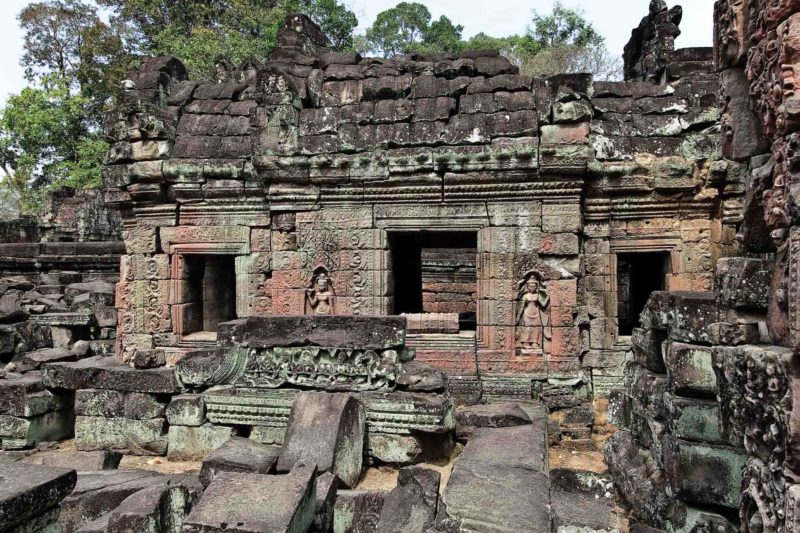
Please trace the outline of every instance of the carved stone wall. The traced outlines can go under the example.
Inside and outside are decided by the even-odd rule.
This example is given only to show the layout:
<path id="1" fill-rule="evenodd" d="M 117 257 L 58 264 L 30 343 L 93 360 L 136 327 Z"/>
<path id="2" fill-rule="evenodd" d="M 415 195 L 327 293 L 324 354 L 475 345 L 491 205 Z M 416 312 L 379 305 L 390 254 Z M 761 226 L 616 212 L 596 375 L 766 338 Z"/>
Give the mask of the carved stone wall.
<path id="1" fill-rule="evenodd" d="M 189 81 L 181 64 L 172 58 L 148 58 L 131 78 L 123 103 L 108 116 L 107 137 L 113 143 L 105 173 L 105 201 L 122 212 L 127 250 L 119 291 L 121 359 L 128 360 L 136 350 L 164 349 L 172 361 L 191 349 L 180 328 L 186 319 L 181 260 L 188 254 L 236 255 L 237 316 L 324 314 L 385 315 L 394 313 L 396 292 L 391 242 L 396 235 L 411 232 L 465 232 L 477 235 L 474 290 L 459 287 L 459 307 L 476 313 L 476 332 L 418 334 L 412 341 L 420 359 L 468 380 L 494 381 L 498 390 L 530 397 L 545 379 L 565 379 L 589 385 L 594 379 L 601 393 L 619 381 L 628 343 L 617 338 L 614 253 L 637 247 L 672 252 L 671 288 L 711 289 L 711 263 L 733 239 L 722 223 L 723 206 L 737 191 L 725 190 L 725 175 L 710 163 L 718 157 L 717 79 L 710 73 L 708 50 L 668 56 L 677 66 L 668 84 L 595 81 L 583 74 L 540 79 L 525 78 L 507 59 L 492 52 L 473 51 L 460 55 L 406 56 L 383 60 L 327 51 L 308 21 L 281 29 L 278 49 L 268 61 L 221 69 L 217 83 Z M 427 283 L 426 301 L 442 302 L 449 292 Z"/>

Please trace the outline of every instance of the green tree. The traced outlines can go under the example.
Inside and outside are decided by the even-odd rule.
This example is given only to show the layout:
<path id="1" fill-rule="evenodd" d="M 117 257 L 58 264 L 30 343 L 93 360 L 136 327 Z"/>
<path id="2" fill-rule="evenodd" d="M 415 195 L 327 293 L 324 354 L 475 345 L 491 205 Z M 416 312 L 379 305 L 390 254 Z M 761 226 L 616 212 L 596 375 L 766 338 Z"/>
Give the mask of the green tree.
<path id="1" fill-rule="evenodd" d="M 51 188 L 63 185 L 78 187 L 98 187 L 101 182 L 102 157 L 109 147 L 100 138 L 90 119 L 91 101 L 79 94 L 72 94 L 68 85 L 62 78 L 54 77 L 45 79 L 42 88 L 25 88 L 17 95 L 10 96 L 5 107 L 0 114 L 0 169 L 4 173 L 3 186 L 4 190 L 18 201 L 20 212 L 33 212 L 38 207 L 45 192 Z"/>
<path id="2" fill-rule="evenodd" d="M 361 42 L 365 49 L 361 51 L 381 54 L 386 57 L 413 52 L 455 52 L 461 49 L 463 44 L 462 36 L 463 26 L 454 24 L 448 17 L 442 15 L 438 20 L 432 21 L 431 13 L 425 5 L 414 2 L 401 2 L 394 7 L 379 13 L 373 25 L 366 30 L 365 38 Z"/>
<path id="3" fill-rule="evenodd" d="M 222 55 L 236 64 L 249 57 L 264 58 L 274 49 L 278 32 L 289 14 L 299 12 L 307 13 L 330 38 L 335 48 L 348 48 L 352 46 L 353 31 L 358 22 L 355 14 L 337 0 L 287 0 L 276 2 L 260 0 L 97 0 L 112 11 L 112 24 L 130 51 L 141 54 L 162 55 L 174 55 L 184 62 L 192 78 L 209 78 L 212 74 L 215 60 Z"/>
<path id="4" fill-rule="evenodd" d="M 133 57 L 124 50 L 122 40 L 114 34 L 111 28 L 99 19 L 96 7 L 79 0 L 55 0 L 31 4 L 22 10 L 18 18 L 21 27 L 25 33 L 24 42 L 24 52 L 20 63 L 25 67 L 26 77 L 31 83 L 40 83 L 45 78 L 59 77 L 72 89 L 77 90 L 94 102 L 91 111 L 95 116 L 95 122 L 99 124 L 102 110 L 118 92 L 122 78 L 132 65 Z"/>

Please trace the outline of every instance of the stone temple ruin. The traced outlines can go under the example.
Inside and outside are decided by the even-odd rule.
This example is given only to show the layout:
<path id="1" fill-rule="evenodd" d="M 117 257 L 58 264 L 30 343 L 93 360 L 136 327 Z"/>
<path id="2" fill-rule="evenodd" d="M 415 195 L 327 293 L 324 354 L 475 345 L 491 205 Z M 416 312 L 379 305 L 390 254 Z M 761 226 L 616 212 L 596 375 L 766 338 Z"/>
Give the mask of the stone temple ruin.
<path id="1" fill-rule="evenodd" d="M 523 532 L 800 532 L 800 327 L 800 227 L 796 153 L 800 129 L 796 76 L 800 63 L 800 2 L 792 0 L 717 0 L 713 48 L 675 49 L 682 9 L 655 0 L 625 49 L 625 81 L 607 82 L 580 73 L 532 79 L 494 52 L 377 59 L 330 51 L 328 38 L 302 14 L 288 18 L 271 57 L 236 66 L 220 60 L 214 81 L 190 81 L 181 62 L 171 57 L 145 58 L 124 84 L 125 93 L 107 119 L 108 154 L 102 191 L 61 190 L 49 196 L 44 216 L 0 224 L 0 494 L 0 532 Z M 595 464 L 576 466 L 569 458 L 595 457 Z"/>

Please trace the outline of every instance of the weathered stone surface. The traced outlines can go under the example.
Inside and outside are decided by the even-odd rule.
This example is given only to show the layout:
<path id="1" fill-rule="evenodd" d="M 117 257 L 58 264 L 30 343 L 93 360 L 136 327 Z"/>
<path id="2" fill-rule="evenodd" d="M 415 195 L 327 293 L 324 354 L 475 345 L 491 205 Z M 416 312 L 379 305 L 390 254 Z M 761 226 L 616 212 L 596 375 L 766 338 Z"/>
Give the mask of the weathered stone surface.
<path id="1" fill-rule="evenodd" d="M 664 460 L 665 470 L 671 486 L 675 494 L 682 499 L 692 502 L 738 508 L 741 498 L 742 474 L 746 457 L 743 451 L 735 448 L 692 443 L 673 438 L 669 438 L 665 447 Z"/>
<path id="2" fill-rule="evenodd" d="M 59 522 L 66 533 L 70 533 L 75 531 L 85 524 L 97 519 L 116 508 L 127 497 L 143 489 L 165 483 L 165 478 L 152 472 L 140 470 L 114 470 L 110 471 L 84 472 L 79 475 L 77 484 L 74 491 L 62 502 Z"/>
<path id="3" fill-rule="evenodd" d="M 76 485 L 77 477 L 75 470 L 55 467 L 48 467 L 17 462 L 0 462 L 0 520 L 3 530 L 14 531 L 16 526 L 25 526 L 28 521 L 37 517 L 58 506 L 62 499 L 70 493 Z"/>
<path id="4" fill-rule="evenodd" d="M 722 437 L 719 426 L 719 410 L 717 401 L 689 398 L 682 398 L 671 395 L 665 395 L 665 402 L 669 418 L 668 422 L 670 434 L 677 438 L 690 441 L 720 444 L 727 444 L 727 440 Z"/>
<path id="5" fill-rule="evenodd" d="M 74 421 L 74 414 L 69 408 L 58 411 L 49 412 L 33 417 L 17 417 L 6 415 L 0 415 L 0 447 L 7 449 L 18 449 L 28 447 L 44 442 L 54 442 L 66 438 L 71 434 Z"/>
<path id="6" fill-rule="evenodd" d="M 328 472 L 318 476 L 316 482 L 316 495 L 314 519 L 310 531 L 317 533 L 330 532 L 333 521 L 334 506 L 336 499 L 339 484 L 339 480 L 332 473 Z"/>
<path id="7" fill-rule="evenodd" d="M 200 426 L 205 423 L 205 404 L 201 395 L 195 394 L 184 394 L 173 397 L 166 409 L 166 416 L 169 425 Z"/>
<path id="8" fill-rule="evenodd" d="M 165 405 L 155 396 L 151 394 L 133 392 L 129 393 L 112 390 L 90 389 L 76 390 L 75 399 L 75 409 L 76 415 L 80 416 L 114 418 L 125 418 L 135 420 L 145 420 L 163 417 L 165 412 Z"/>
<path id="9" fill-rule="evenodd" d="M 454 468 L 443 497 L 449 515 L 461 521 L 462 527 L 475 531 L 511 531 L 522 530 L 545 531 L 550 529 L 549 498 L 550 485 L 547 470 L 547 431 L 545 418 L 538 418 L 532 424 L 508 428 L 479 429 L 468 443 Z"/>
<path id="10" fill-rule="evenodd" d="M 720 305 L 730 308 L 759 309 L 767 309 L 771 284 L 772 272 L 774 265 L 772 261 L 738 257 L 736 258 L 721 258 L 717 264 L 718 293 Z"/>
<path id="11" fill-rule="evenodd" d="M 164 418 L 156 418 L 144 420 L 136 420 L 124 418 L 113 418 L 78 416 L 75 421 L 75 432 L 76 448 L 81 451 L 104 450 L 112 450 L 139 455 L 164 455 L 167 451 L 167 426 Z"/>
<path id="12" fill-rule="evenodd" d="M 378 461 L 384 463 L 406 465 L 415 463 L 422 457 L 424 452 L 423 447 L 427 444 L 418 437 L 414 435 L 402 435 L 368 432 L 367 437 L 367 446 L 369 455 Z"/>
<path id="13" fill-rule="evenodd" d="M 39 452 L 22 460 L 28 463 L 54 467 L 75 469 L 79 472 L 106 470 L 113 470 L 117 468 L 122 458 L 122 453 L 106 450 L 88 452 L 80 451 L 76 451 L 72 452 L 68 451 L 59 450 L 57 451 L 51 451 Z"/>
<path id="14" fill-rule="evenodd" d="M 687 344 L 676 342 L 669 342 L 664 345 L 664 352 L 670 388 L 676 393 L 684 396 L 705 397 L 715 397 L 717 389 L 716 378 L 713 367 L 710 347 Z"/>
<path id="15" fill-rule="evenodd" d="M 292 407 L 285 439 L 276 467 L 277 472 L 289 472 L 297 462 L 315 462 L 320 472 L 332 472 L 347 486 L 354 487 L 360 477 L 362 462 L 366 417 L 363 404 L 355 397 L 344 394 L 331 394 L 303 392 L 296 396 Z"/>
<path id="16" fill-rule="evenodd" d="M 380 519 L 375 530 L 378 533 L 409 533 L 427 530 L 433 523 L 437 513 L 439 495 L 440 473 L 436 471 L 419 467 L 407 467 L 400 470 L 397 487 L 388 493 L 384 501 Z"/>
<path id="17" fill-rule="evenodd" d="M 551 485 L 551 500 L 554 531 L 621 531 L 621 525 L 619 518 L 614 513 L 614 497 L 613 484 L 610 480 L 592 472 L 560 469 L 550 471 Z"/>
<path id="18" fill-rule="evenodd" d="M 240 472 L 260 474 L 270 474 L 280 454 L 280 448 L 273 446 L 264 446 L 246 438 L 232 437 L 220 447 L 208 454 L 203 463 L 199 479 L 206 488 L 219 472 Z"/>
<path id="19" fill-rule="evenodd" d="M 498 402 L 485 405 L 477 405 L 461 407 L 456 410 L 456 420 L 459 425 L 492 428 L 515 426 L 524 425 L 532 423 L 532 417 L 517 402 Z"/>
<path id="20" fill-rule="evenodd" d="M 440 392 L 444 390 L 446 386 L 446 379 L 444 373 L 435 368 L 416 361 L 410 361 L 402 364 L 400 373 L 397 379 L 397 384 L 399 388 L 414 392 Z"/>
<path id="21" fill-rule="evenodd" d="M 383 491 L 339 490 L 334 507 L 333 529 L 334 533 L 374 533 L 380 519 L 385 499 L 388 493 Z"/>
<path id="22" fill-rule="evenodd" d="M 207 423 L 198 427 L 188 426 L 170 425 L 168 432 L 168 445 L 167 456 L 170 461 L 192 461 L 201 460 L 228 441 L 234 433 L 233 428 L 215 425 Z"/>
<path id="23" fill-rule="evenodd" d="M 253 318 L 235 321 L 221 325 L 218 340 L 221 346 L 246 346 L 252 348 L 265 348 L 299 346 L 311 346 L 368 349 L 385 349 L 400 348 L 404 345 L 405 331 L 405 317 L 311 316 L 274 316 L 266 318 Z"/>
<path id="24" fill-rule="evenodd" d="M 129 366 L 116 363 L 113 358 L 101 357 L 93 357 L 75 362 L 45 364 L 43 368 L 43 377 L 45 385 L 50 388 L 75 390 L 95 388 L 131 392 L 174 394 L 180 390 L 173 369 L 165 368 L 142 370 L 135 369 Z"/>
<path id="25" fill-rule="evenodd" d="M 45 413 L 64 409 L 69 400 L 68 396 L 55 394 L 45 390 L 40 375 L 35 372 L 30 372 L 20 376 L 12 377 L 7 375 L 5 379 L 0 379 L 0 414 L 23 417 L 34 417 Z"/>
<path id="26" fill-rule="evenodd" d="M 634 518 L 657 527 L 666 527 L 671 522 L 676 524 L 683 511 L 683 505 L 669 494 L 666 478 L 652 455 L 638 446 L 630 432 L 626 430 L 621 430 L 612 435 L 608 441 L 604 453 L 606 462 L 609 466 L 609 472 L 619 493 L 632 509 Z"/>
<path id="27" fill-rule="evenodd" d="M 146 488 L 135 493 L 123 500 L 118 507 L 111 512 L 107 522 L 107 533 L 148 532 L 178 532 L 191 507 L 191 498 L 189 492 L 185 487 L 178 485 L 172 486 L 169 481 L 161 485 Z"/>
<path id="28" fill-rule="evenodd" d="M 207 533 L 229 531 L 231 524 L 235 524 L 235 530 L 244 533 L 286 533 L 309 530 L 314 518 L 316 493 L 316 470 L 313 466 L 297 465 L 288 475 L 278 476 L 225 472 L 220 473 L 206 490 L 200 503 L 194 507 L 184 523 L 182 531 L 186 533 Z"/>

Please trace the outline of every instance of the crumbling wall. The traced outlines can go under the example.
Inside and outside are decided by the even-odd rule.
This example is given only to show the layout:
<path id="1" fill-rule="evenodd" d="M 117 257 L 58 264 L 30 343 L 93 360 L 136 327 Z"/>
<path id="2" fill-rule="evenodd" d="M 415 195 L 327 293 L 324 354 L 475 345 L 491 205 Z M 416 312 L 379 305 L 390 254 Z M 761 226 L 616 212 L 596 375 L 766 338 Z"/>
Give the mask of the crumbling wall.
<path id="1" fill-rule="evenodd" d="M 800 529 L 796 440 L 800 428 L 796 406 L 798 374 L 797 252 L 798 230 L 794 154 L 797 131 L 795 73 L 798 67 L 796 36 L 800 30 L 800 3 L 780 0 L 719 0 L 715 6 L 715 62 L 720 79 L 721 139 L 722 160 L 714 163 L 714 170 L 729 177 L 725 190 L 738 193 L 727 205 L 723 221 L 737 232 L 738 256 L 717 261 L 716 294 L 713 298 L 667 293 L 652 297 L 634 340 L 635 361 L 627 368 L 625 390 L 615 394 L 615 414 L 625 429 L 614 437 L 606 455 L 620 487 L 640 520 L 672 530 L 690 527 L 684 510 L 701 504 L 719 512 L 712 522 L 728 523 L 723 527 L 744 531 L 795 531 Z M 713 518 L 706 513 L 704 524 Z"/>

